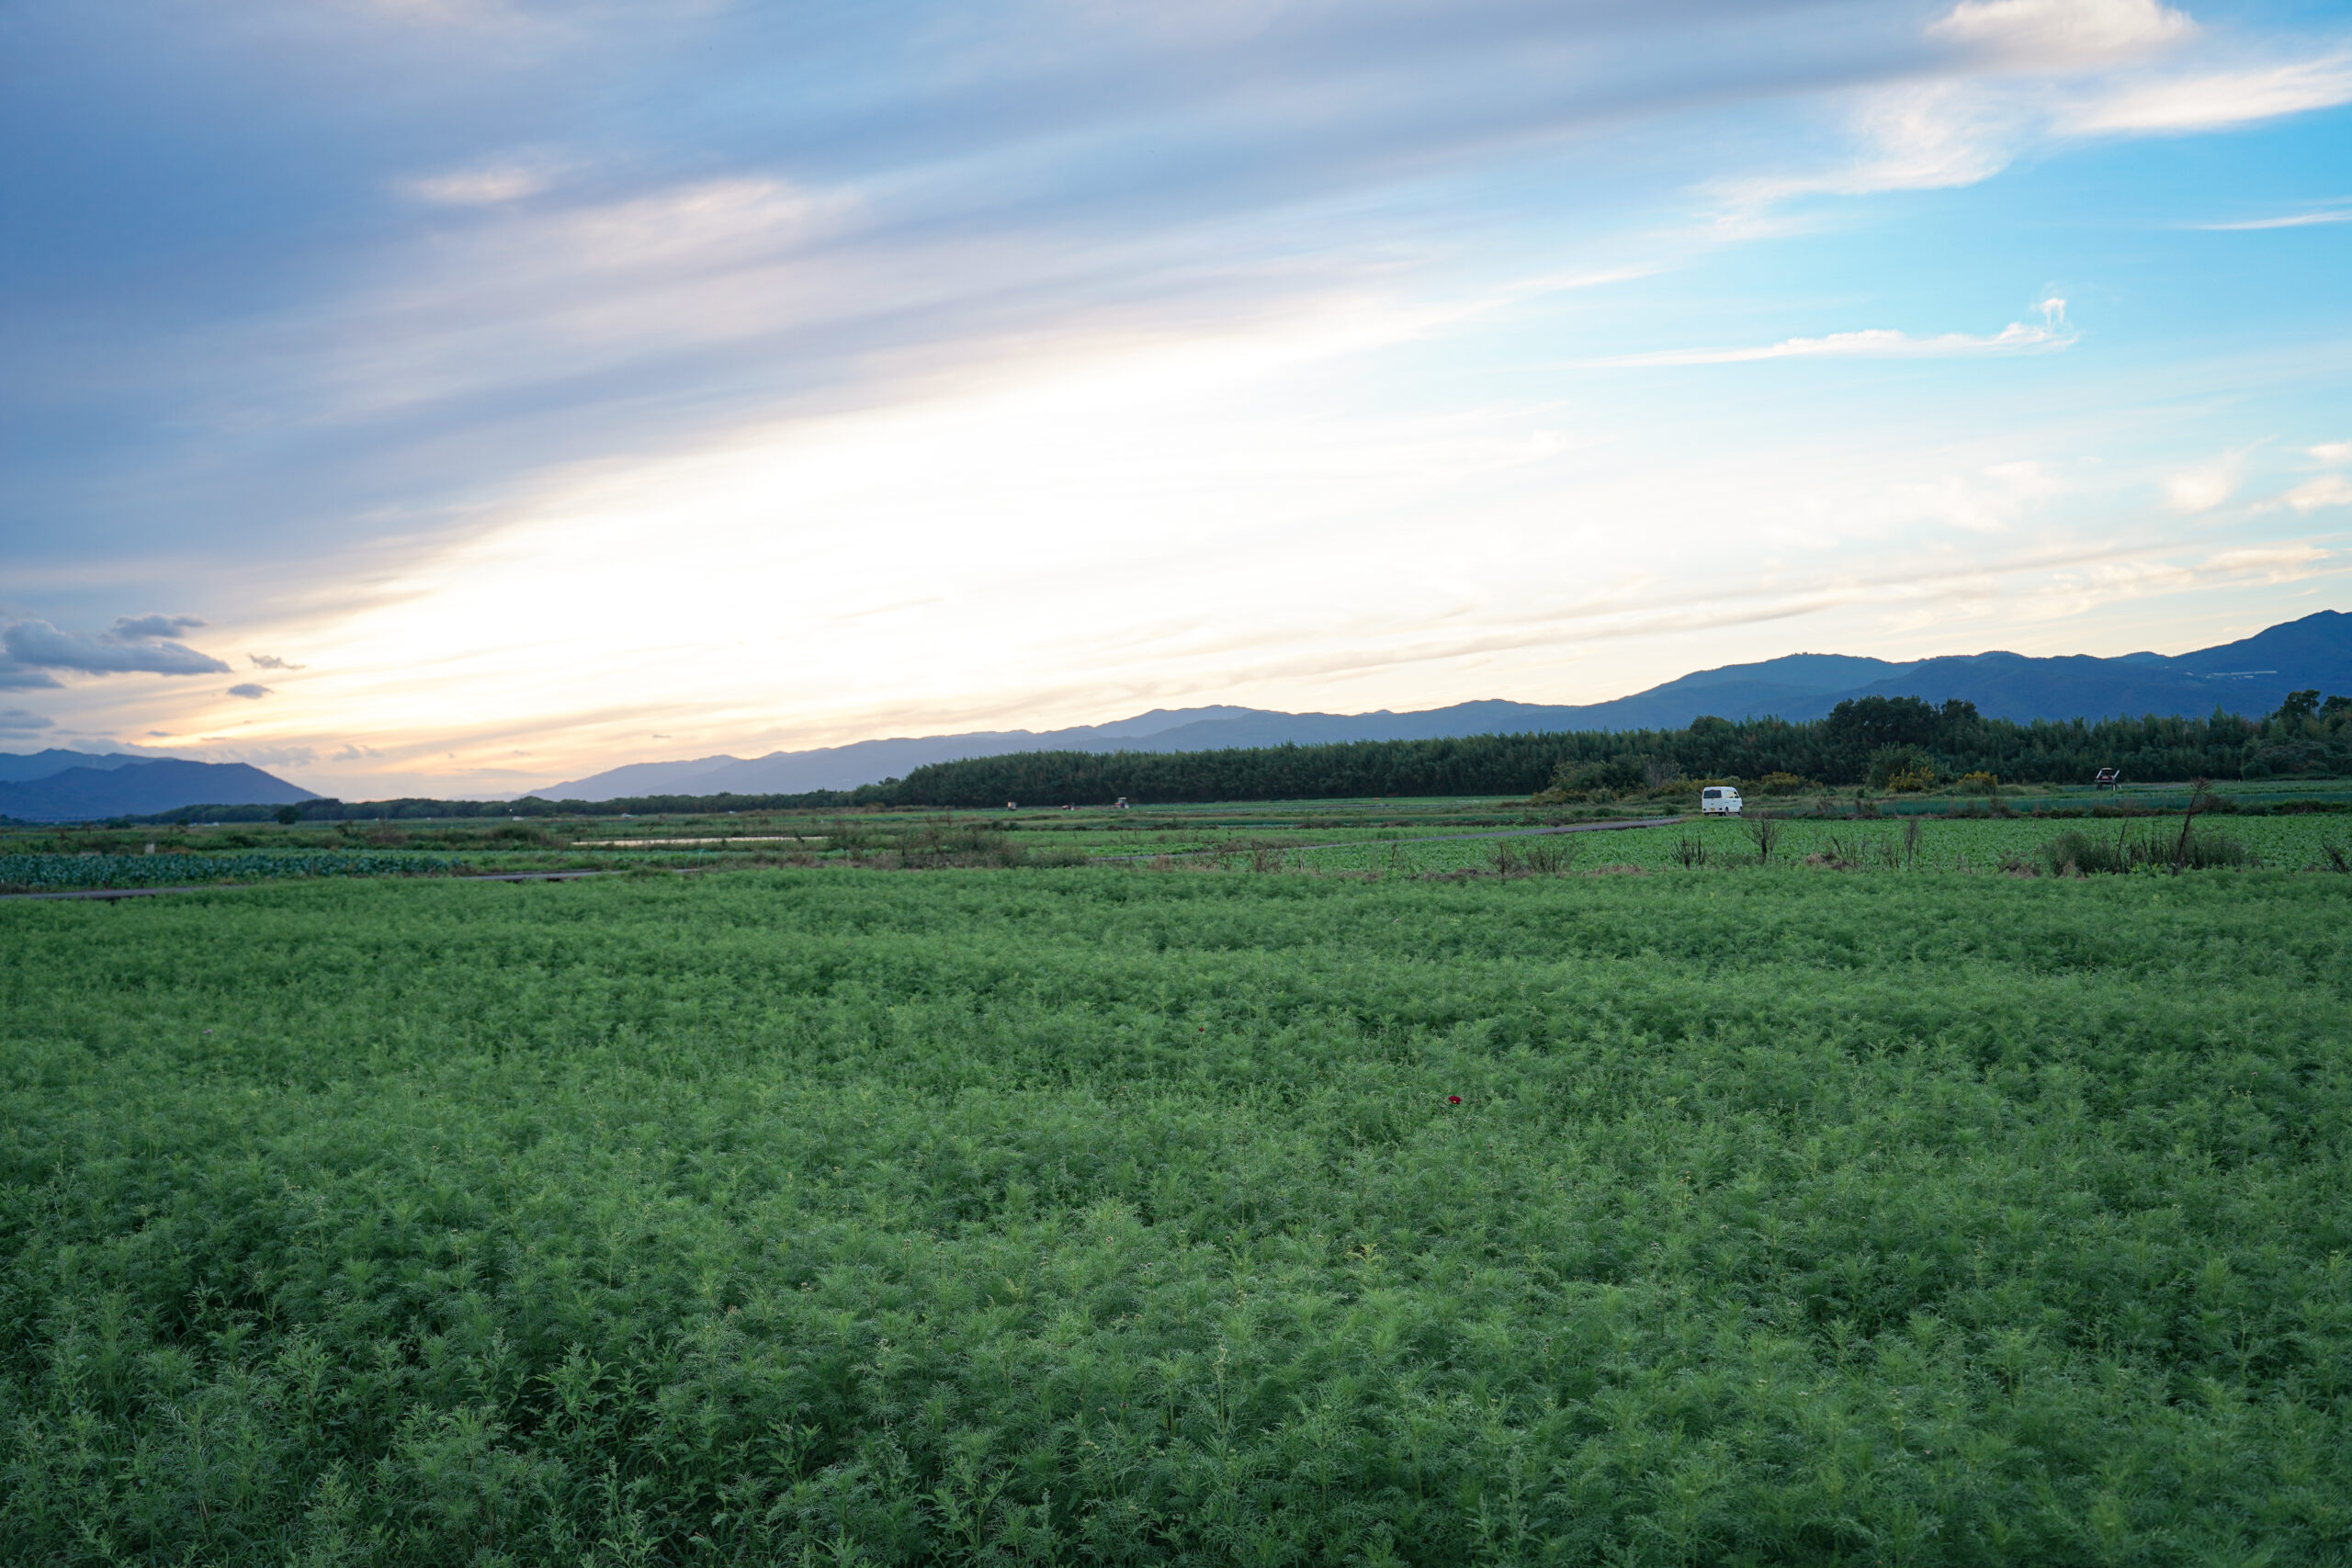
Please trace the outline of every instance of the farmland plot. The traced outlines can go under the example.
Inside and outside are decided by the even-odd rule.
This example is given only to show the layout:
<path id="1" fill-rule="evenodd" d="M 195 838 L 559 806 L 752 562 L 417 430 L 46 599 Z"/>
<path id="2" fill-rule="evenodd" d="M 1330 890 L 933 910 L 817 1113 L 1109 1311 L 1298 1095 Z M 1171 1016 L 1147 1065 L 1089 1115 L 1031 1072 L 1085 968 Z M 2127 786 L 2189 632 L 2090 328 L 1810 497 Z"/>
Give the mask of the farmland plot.
<path id="1" fill-rule="evenodd" d="M 1100 870 L 870 874 L 815 869 L 691 879 L 506 886 L 336 880 L 124 904 L 0 907 L 0 1560 L 28 1562 L 2334 1562 L 2352 1545 L 2352 1067 L 2346 878 L 2265 871 L 2075 880 L 1814 874 L 1432 882 Z"/>
<path id="2" fill-rule="evenodd" d="M 1761 860 L 1784 867 L 1813 862 L 1857 870 L 1994 871 L 2013 861 L 2044 865 L 2043 848 L 2068 832 L 2100 841 L 2169 842 L 2182 831 L 2177 816 L 2131 818 L 1919 818 L 1915 829 L 1904 819 L 1783 819 L 1775 824 L 1775 838 Z M 1759 864 L 1759 847 L 1747 822 L 1716 818 L 1657 828 L 1561 835 L 1543 849 L 1548 867 L 1589 870 L 1611 864 L 1654 870 L 1722 870 Z M 1525 837 L 1336 845 L 1297 852 L 1287 863 L 1307 870 L 1370 870 L 1410 874 L 1497 868 L 1498 849 L 1523 862 L 1537 846 Z M 2195 832 L 2238 842 L 2254 863 L 2289 870 L 2328 867 L 2330 846 L 2352 859 L 2352 828 L 2339 816 L 2200 817 Z"/>

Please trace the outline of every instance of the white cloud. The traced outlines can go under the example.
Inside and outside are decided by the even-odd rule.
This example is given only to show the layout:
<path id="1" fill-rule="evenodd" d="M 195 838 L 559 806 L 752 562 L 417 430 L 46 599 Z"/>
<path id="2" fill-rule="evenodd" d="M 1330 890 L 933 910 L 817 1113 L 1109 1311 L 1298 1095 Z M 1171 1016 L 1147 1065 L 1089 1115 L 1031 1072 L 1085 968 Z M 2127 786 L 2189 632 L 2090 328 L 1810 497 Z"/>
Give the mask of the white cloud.
<path id="1" fill-rule="evenodd" d="M 2211 130 L 2310 111 L 2352 101 L 2352 56 L 2336 55 L 2312 61 L 2186 75 L 2126 86 L 2079 104 L 2059 116 L 2058 130 L 2077 134 L 2125 132 L 2141 134 Z"/>
<path id="2" fill-rule="evenodd" d="M 1754 229 L 1754 215 L 1779 203 L 1809 195 L 1860 196 L 1888 191 L 1948 188 L 1982 183 L 2007 166 L 2026 140 L 2029 118 L 2004 92 L 1975 83 L 1947 80 L 1878 89 L 1860 95 L 1845 110 L 1845 138 L 1857 151 L 1826 169 L 1739 179 L 1717 186 L 1727 198 L 1733 219 L 1718 227 L 1732 232 Z"/>
<path id="3" fill-rule="evenodd" d="M 2302 59 L 2223 57 L 2218 48 L 2201 48 L 2195 64 L 2177 69 L 2159 58 L 2201 34 L 2192 19 L 2153 0 L 1966 0 L 1927 28 L 1929 39 L 1959 46 L 1975 57 L 1956 69 L 1852 95 L 1845 111 L 1852 152 L 1825 170 L 1736 181 L 1727 187 L 1736 211 L 1747 215 L 1793 197 L 1953 187 L 1989 179 L 2035 146 L 2081 137 L 2217 130 L 2352 102 L 2352 56 L 2340 51 Z M 2321 214 L 2216 227 L 2290 227 L 2336 220 Z"/>
<path id="4" fill-rule="evenodd" d="M 1963 0 L 1950 13 L 1928 27 L 1930 36 L 1989 51 L 2021 63 L 2047 68 L 2062 68 L 2135 57 L 2185 39 L 2198 31 L 2188 16 L 2151 0 Z"/>
<path id="5" fill-rule="evenodd" d="M 2241 467 L 2239 457 L 2233 455 L 2208 464 L 2168 476 L 2163 482 L 2167 507 L 2184 514 L 2208 511 L 2226 502 L 2238 487 Z"/>
<path id="6" fill-rule="evenodd" d="M 1621 367 L 1722 365 L 1790 358 L 1927 358 L 2051 352 L 2069 347 L 2079 336 L 2064 319 L 2064 300 L 2054 299 L 2043 301 L 2044 322 L 2038 326 L 2015 321 L 1993 335 L 1949 333 L 1919 338 L 1893 329 L 1871 329 L 1811 337 L 1797 337 L 1761 346 L 1662 351 L 1584 362 L 1589 366 Z"/>
<path id="7" fill-rule="evenodd" d="M 1987 92 L 1972 83 L 1941 83 L 1926 86 L 1894 89 L 1871 96 L 1858 118 L 1857 130 L 1869 151 L 1845 176 L 1847 189 L 1858 194 L 1894 189 L 1942 188 L 1978 183 L 1999 172 L 2013 158 L 2018 137 L 2013 108 L 2001 95 Z"/>
<path id="8" fill-rule="evenodd" d="M 2324 507 L 2352 505 L 2352 478 L 2332 474 L 2311 480 L 2289 492 L 2285 499 L 2297 513 L 2306 513 Z"/>
<path id="9" fill-rule="evenodd" d="M 2324 464 L 2335 465 L 2352 463 L 2352 440 L 2319 444 L 2307 449 L 2308 455 Z"/>

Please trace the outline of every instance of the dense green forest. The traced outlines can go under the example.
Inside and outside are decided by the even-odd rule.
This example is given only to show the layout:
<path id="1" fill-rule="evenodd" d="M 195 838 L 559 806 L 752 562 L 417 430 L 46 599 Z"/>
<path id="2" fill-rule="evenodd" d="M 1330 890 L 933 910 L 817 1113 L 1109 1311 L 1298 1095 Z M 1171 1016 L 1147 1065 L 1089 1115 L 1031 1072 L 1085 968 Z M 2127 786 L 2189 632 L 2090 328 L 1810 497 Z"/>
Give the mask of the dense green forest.
<path id="1" fill-rule="evenodd" d="M 1913 697 L 1849 700 L 1818 722 L 1701 717 L 1686 729 L 1509 735 L 1178 753 L 1023 753 L 935 764 L 871 792 L 890 805 L 967 806 L 1012 799 L 1042 805 L 1096 802 L 1124 796 L 1145 802 L 1359 796 L 1532 794 L 1557 785 L 1574 791 L 1639 789 L 1680 779 L 1760 780 L 1776 773 L 1826 785 L 1881 784 L 1906 773 L 1928 781 L 1984 773 L 2011 783 L 2084 784 L 2106 767 L 2142 782 L 2352 773 L 2352 701 L 2311 694 L 2261 721 L 2219 713 L 2207 719 L 2152 716 L 2132 720 L 2019 723 L 1984 717 L 1963 701 L 1935 707 Z"/>
<path id="2" fill-rule="evenodd" d="M 1965 701 L 1935 706 L 1911 697 L 1850 699 L 1816 722 L 1702 717 L 1684 729 L 1539 733 L 1180 752 L 1029 752 L 944 762 L 856 790 L 781 795 L 661 795 L 608 800 L 304 802 L 300 820 L 673 813 L 903 806 L 1084 805 L 1126 797 L 1140 803 L 1396 796 L 1532 795 L 1555 787 L 1572 793 L 1637 790 L 1681 780 L 1760 781 L 1775 773 L 1813 785 L 1886 785 L 1892 778 L 1928 784 L 1982 773 L 2015 784 L 2086 784 L 2108 767 L 2136 782 L 2352 774 L 2352 698 L 2302 692 L 2264 720 L 2230 716 L 2022 723 L 1984 717 Z M 278 814 L 277 807 L 190 807 L 144 821 L 260 821 Z"/>

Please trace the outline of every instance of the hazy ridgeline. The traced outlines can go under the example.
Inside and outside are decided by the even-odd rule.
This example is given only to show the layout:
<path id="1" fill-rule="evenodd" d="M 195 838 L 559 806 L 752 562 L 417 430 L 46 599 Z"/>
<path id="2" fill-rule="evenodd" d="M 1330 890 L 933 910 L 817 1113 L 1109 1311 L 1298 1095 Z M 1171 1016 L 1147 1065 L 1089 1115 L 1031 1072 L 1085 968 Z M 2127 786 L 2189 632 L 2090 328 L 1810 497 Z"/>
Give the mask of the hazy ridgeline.
<path id="1" fill-rule="evenodd" d="M 1820 721 L 1702 718 L 1686 729 L 1534 733 L 1175 752 L 1032 751 L 937 763 L 856 790 L 780 795 L 643 796 L 599 801 L 311 801 L 300 808 L 304 819 L 406 818 L 829 808 L 851 806 L 993 807 L 1013 799 L 1031 806 L 1104 804 L 1123 796 L 1140 802 L 1201 802 L 1361 797 L 1532 795 L 1580 768 L 1613 776 L 1628 789 L 1655 777 L 1759 779 L 1777 773 L 1831 785 L 1875 783 L 1891 758 L 1909 759 L 1952 778 L 1981 771 L 2013 784 L 2086 784 L 2105 767 L 2142 782 L 2352 775 L 2352 706 L 2339 702 L 2329 712 L 2249 720 L 2218 712 L 2211 717 L 2025 723 L 1984 718 L 1966 702 L 1933 707 L 1913 697 L 1850 700 Z M 156 819 L 266 820 L 276 807 L 198 806 Z"/>
<path id="2" fill-rule="evenodd" d="M 1424 882 L 1017 870 L 900 877 L 802 872 L 562 886 L 333 883 L 137 903 L 1 908 L 0 1559 L 16 1562 L 2160 1562 L 2340 1561 L 2352 1534 L 2352 1283 L 2344 879 L 2265 872 L 2075 881 L 1789 874 Z"/>

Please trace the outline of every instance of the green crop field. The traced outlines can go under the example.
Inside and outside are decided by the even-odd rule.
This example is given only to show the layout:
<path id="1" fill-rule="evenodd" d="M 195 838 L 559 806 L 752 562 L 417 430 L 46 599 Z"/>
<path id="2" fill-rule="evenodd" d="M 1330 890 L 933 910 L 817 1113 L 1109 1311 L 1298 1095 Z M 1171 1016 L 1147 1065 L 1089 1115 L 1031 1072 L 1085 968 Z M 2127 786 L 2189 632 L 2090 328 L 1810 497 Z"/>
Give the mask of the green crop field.
<path id="1" fill-rule="evenodd" d="M 1778 821 L 1770 849 L 1761 852 L 1749 824 L 1726 818 L 1688 821 L 1670 826 L 1542 838 L 1452 837 L 1332 845 L 1327 840 L 1290 856 L 1290 863 L 1315 870 L 1374 870 L 1426 874 L 1497 867 L 1541 850 L 1558 858 L 1558 870 L 1631 866 L 1646 870 L 1707 873 L 1751 868 L 1762 859 L 1793 865 L 1809 860 L 1862 870 L 1994 870 L 2017 862 L 2050 871 L 2047 849 L 2070 832 L 2098 843 L 2171 845 L 2182 829 L 2177 817 L 2111 819 L 1918 819 L 1916 831 L 1903 819 Z M 2340 817 L 2312 815 L 2206 818 L 2196 832 L 2208 841 L 2217 838 L 2240 846 L 2252 863 L 2288 870 L 2328 867 L 2330 847 L 2352 859 L 2352 826 Z"/>
<path id="2" fill-rule="evenodd" d="M 2264 868 L 2079 878 L 1970 874 L 2052 828 L 1950 821 L 1951 857 L 1741 866 L 1736 825 L 1592 836 L 1581 866 L 1639 863 L 1653 874 L 1467 878 L 1071 867 L 897 873 L 831 866 L 525 885 L 337 877 L 124 902 L 0 905 L 0 1562 L 45 1564 L 1799 1563 L 2306 1563 L 2352 1554 L 2352 883 L 2263 840 Z M 1683 831 L 1722 840 L 1703 868 L 1671 854 Z"/>
<path id="3" fill-rule="evenodd" d="M 1751 814 L 1781 823 L 1775 844 L 1759 847 L 1747 823 L 1698 817 L 1689 786 L 1573 806 L 1495 798 L 1369 799 L 1013 810 L 766 810 L 649 816 L 215 824 L 155 823 L 76 828 L 0 827 L 0 895 L 345 876 L 502 874 L 577 870 L 714 871 L 779 865 L 991 866 L 1174 862 L 1218 868 L 1445 875 L 1477 870 L 1636 868 L 1710 871 L 1812 859 L 1841 869 L 1985 870 L 2020 863 L 2059 867 L 2046 849 L 2068 832 L 2142 851 L 2179 829 L 2188 786 L 2139 786 L 2114 793 L 2052 786 L 1985 798 L 1956 795 L 1759 796 Z M 2279 869 L 2336 868 L 2352 855 L 2352 794 L 2336 780 L 2227 784 L 2199 829 L 2236 846 L 2246 863 Z M 1628 821 L 1664 821 L 1664 828 L 1587 834 L 1536 849 L 1502 837 Z"/>

